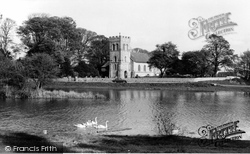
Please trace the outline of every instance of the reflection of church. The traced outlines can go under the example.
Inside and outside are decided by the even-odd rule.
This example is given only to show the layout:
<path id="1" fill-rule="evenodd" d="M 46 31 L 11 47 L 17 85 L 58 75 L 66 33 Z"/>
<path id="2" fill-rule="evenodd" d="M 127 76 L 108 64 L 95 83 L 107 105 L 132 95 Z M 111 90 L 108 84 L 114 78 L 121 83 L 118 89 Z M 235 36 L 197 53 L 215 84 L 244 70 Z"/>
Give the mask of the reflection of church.
<path id="1" fill-rule="evenodd" d="M 119 76 L 121 78 L 132 78 L 138 76 L 140 77 L 145 76 L 153 76 L 158 75 L 159 71 L 158 69 L 154 68 L 150 69 L 147 63 L 150 57 L 147 53 L 144 53 L 136 52 L 131 49 L 130 42 L 130 37 L 122 36 L 112 36 L 114 37 L 109 37 L 110 47 L 110 51 L 109 72 L 109 76 L 110 78 L 114 78 Z"/>

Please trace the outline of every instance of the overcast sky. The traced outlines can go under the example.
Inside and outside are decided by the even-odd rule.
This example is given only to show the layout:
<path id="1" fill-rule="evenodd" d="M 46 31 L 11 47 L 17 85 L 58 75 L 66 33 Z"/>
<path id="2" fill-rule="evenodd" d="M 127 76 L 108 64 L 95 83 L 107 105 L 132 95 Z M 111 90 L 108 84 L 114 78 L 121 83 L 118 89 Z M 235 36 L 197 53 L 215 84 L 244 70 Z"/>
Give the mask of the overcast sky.
<path id="1" fill-rule="evenodd" d="M 189 20 L 192 18 L 202 17 L 206 19 L 224 13 L 231 12 L 230 20 L 238 24 L 234 27 L 235 33 L 226 35 L 223 37 L 231 43 L 231 48 L 235 50 L 235 53 L 239 54 L 250 48 L 250 21 L 248 15 L 250 15 L 250 0 L 0 0 L 0 14 L 2 14 L 4 18 L 10 18 L 16 21 L 18 25 L 21 25 L 23 21 L 27 20 L 28 16 L 33 13 L 46 13 L 52 16 L 57 16 L 61 17 L 66 16 L 72 17 L 76 22 L 78 27 L 86 28 L 87 29 L 106 36 L 106 37 L 118 35 L 130 36 L 132 49 L 138 47 L 151 51 L 155 49 L 155 45 L 171 41 L 173 43 L 177 45 L 180 52 L 200 50 L 205 43 L 205 39 L 203 38 L 195 40 L 191 40 L 188 36 L 188 31 L 191 29 L 188 24 Z"/>

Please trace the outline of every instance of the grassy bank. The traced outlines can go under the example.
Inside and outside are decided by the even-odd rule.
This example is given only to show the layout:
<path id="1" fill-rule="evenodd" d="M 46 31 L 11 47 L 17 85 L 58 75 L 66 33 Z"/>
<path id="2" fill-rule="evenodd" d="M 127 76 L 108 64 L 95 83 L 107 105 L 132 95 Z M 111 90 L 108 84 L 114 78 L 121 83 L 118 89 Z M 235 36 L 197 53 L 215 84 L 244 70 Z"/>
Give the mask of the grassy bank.
<path id="1" fill-rule="evenodd" d="M 51 91 L 45 90 L 41 89 L 43 90 L 35 91 L 31 92 L 30 97 L 31 98 L 36 99 L 40 98 L 47 99 L 100 99 L 105 98 L 105 96 L 101 94 L 94 94 L 90 92 L 85 92 L 81 93 L 73 91 L 66 92 L 61 90 L 55 90 Z"/>
<path id="2" fill-rule="evenodd" d="M 5 146 L 13 146 L 18 143 L 23 145 L 21 146 L 28 146 L 32 145 L 34 141 L 38 144 L 43 145 L 55 145 L 55 143 L 63 143 L 59 149 L 64 152 L 79 153 L 77 152 L 86 153 L 100 152 L 105 153 L 151 153 L 159 153 L 157 152 L 166 153 L 177 153 L 175 152 L 182 153 L 197 153 L 195 152 L 202 153 L 245 153 L 250 152 L 250 141 L 241 141 L 225 140 L 218 145 L 213 144 L 209 144 L 205 146 L 201 146 L 197 143 L 201 142 L 198 138 L 194 138 L 178 136 L 129 136 L 111 135 L 89 134 L 81 134 L 83 135 L 68 133 L 60 133 L 36 134 L 30 134 L 26 132 L 21 132 L 0 131 L 0 152 L 5 152 L 4 149 Z"/>
<path id="3" fill-rule="evenodd" d="M 206 81 L 207 82 L 177 83 L 115 83 L 95 82 L 55 82 L 53 83 L 55 84 L 46 86 L 45 88 L 50 89 L 74 89 L 97 88 L 101 88 L 122 89 L 146 89 L 151 90 L 149 89 L 156 90 L 164 89 L 168 90 L 195 91 L 242 91 L 250 92 L 250 86 L 248 87 L 241 87 L 240 84 L 235 83 L 234 85 L 240 85 L 238 86 L 231 87 L 223 86 L 225 84 L 234 84 L 229 82 L 231 81 L 225 81 L 221 82 L 213 81 L 210 82 Z M 219 83 L 223 83 L 223 85 L 221 84 Z"/>
<path id="4" fill-rule="evenodd" d="M 104 95 L 100 94 L 94 94 L 90 92 L 81 92 L 81 93 L 73 91 L 68 91 L 68 92 L 61 90 L 49 90 L 39 89 L 37 90 L 33 89 L 17 90 L 14 88 L 7 86 L 3 88 L 2 89 L 0 93 L 1 97 L 1 98 L 5 98 L 22 99 L 101 99 L 106 98 Z"/>

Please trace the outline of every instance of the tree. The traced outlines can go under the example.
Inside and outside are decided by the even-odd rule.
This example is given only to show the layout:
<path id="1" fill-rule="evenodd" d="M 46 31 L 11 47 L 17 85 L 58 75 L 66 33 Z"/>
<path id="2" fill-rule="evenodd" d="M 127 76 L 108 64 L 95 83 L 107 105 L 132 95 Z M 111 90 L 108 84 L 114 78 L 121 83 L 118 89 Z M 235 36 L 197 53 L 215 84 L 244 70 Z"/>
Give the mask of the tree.
<path id="1" fill-rule="evenodd" d="M 97 33 L 93 32 L 83 28 L 78 28 L 76 29 L 77 33 L 77 41 L 73 42 L 76 44 L 74 44 L 75 48 L 74 53 L 72 60 L 77 64 L 82 61 L 85 60 L 86 57 L 85 57 L 90 48 L 91 44 L 91 42 L 97 39 L 98 39 Z"/>
<path id="2" fill-rule="evenodd" d="M 52 79 L 55 78 L 59 70 L 58 66 L 54 59 L 49 55 L 45 53 L 36 53 L 29 57 L 27 57 L 23 60 L 23 64 L 25 68 L 25 72 L 27 77 L 31 78 L 35 83 L 36 87 L 36 89 L 40 89 L 41 88 L 48 82 Z"/>
<path id="3" fill-rule="evenodd" d="M 183 61 L 184 60 L 180 60 L 178 59 L 174 61 L 172 65 L 171 69 L 169 69 L 167 73 L 171 74 L 172 75 L 176 74 L 174 75 L 182 74 L 180 75 L 187 74 L 186 72 L 185 74 L 185 67 Z"/>
<path id="4" fill-rule="evenodd" d="M 17 89 L 22 89 L 24 88 L 26 84 L 27 78 L 25 75 L 24 70 L 25 70 L 21 62 L 17 61 L 13 61 L 7 58 L 3 57 L 1 57 L 0 60 L 0 79 L 2 83 L 3 84 L 11 86 Z"/>
<path id="5" fill-rule="evenodd" d="M 242 73 L 247 80 L 250 80 L 250 51 L 248 50 L 242 53 L 244 54 L 239 57 L 241 57 L 241 61 L 240 62 L 241 68 L 243 71 Z"/>
<path id="6" fill-rule="evenodd" d="M 61 65 L 61 66 L 60 70 L 61 68 L 60 75 L 61 77 L 68 76 L 66 77 L 71 76 L 75 76 L 74 72 L 74 68 L 72 67 L 70 59 L 67 57 L 66 58 L 65 56 L 64 61 Z"/>
<path id="7" fill-rule="evenodd" d="M 144 53 L 149 54 L 149 52 L 147 50 L 139 48 L 134 48 L 133 51 L 134 52 Z"/>
<path id="8" fill-rule="evenodd" d="M 64 59 L 64 57 L 74 50 L 74 42 L 77 39 L 76 24 L 72 18 L 68 17 L 58 18 L 60 17 L 50 17 L 42 15 L 43 16 L 31 16 L 28 20 L 24 22 L 24 24 L 18 28 L 18 33 L 21 37 L 23 42 L 29 49 L 27 53 L 28 56 L 31 56 L 32 54 L 39 53 L 46 53 L 50 55 L 58 61 L 56 62 L 62 63 Z"/>
<path id="9" fill-rule="evenodd" d="M 183 73 L 186 74 L 192 74 L 194 76 L 199 76 L 204 77 L 202 76 L 209 75 L 211 72 L 211 65 L 209 61 L 208 62 L 206 58 L 207 56 L 207 52 L 203 51 L 190 51 L 188 52 L 184 52 L 182 56 L 182 60 L 184 68 Z"/>
<path id="10" fill-rule="evenodd" d="M 93 65 L 89 64 L 87 64 L 83 61 L 81 61 L 81 63 L 80 61 L 76 67 L 75 66 L 75 70 L 78 74 L 80 78 L 81 77 L 92 76 L 92 77 L 99 76 L 99 74 L 97 70 L 95 69 Z"/>
<path id="11" fill-rule="evenodd" d="M 96 39 L 91 42 L 89 50 L 87 52 L 86 56 L 88 59 L 89 63 L 95 67 L 99 72 L 100 75 L 102 73 L 101 69 L 104 64 L 109 61 L 109 43 L 108 38 L 102 35 L 100 35 L 96 37 Z"/>
<path id="12" fill-rule="evenodd" d="M 228 41 L 223 38 L 222 36 L 218 36 L 214 34 L 211 34 L 209 38 L 206 45 L 205 44 L 202 50 L 206 51 L 209 55 L 207 56 L 207 60 L 210 61 L 213 68 L 213 76 L 216 76 L 217 72 L 221 66 L 232 66 L 235 55 L 232 53 L 234 52 L 233 49 L 230 49 L 230 45 Z"/>
<path id="13" fill-rule="evenodd" d="M 4 56 L 4 57 L 8 58 L 12 57 L 11 56 L 10 48 L 13 42 L 12 37 L 12 36 L 14 32 L 14 30 L 16 26 L 16 24 L 14 20 L 7 18 L 3 21 L 3 22 L 0 28 L 1 32 L 1 36 L 2 38 L 0 44 L 1 42 L 1 51 Z"/>
<path id="14" fill-rule="evenodd" d="M 69 75 L 72 72 L 64 72 L 69 68 L 78 64 L 81 60 L 86 60 L 85 56 L 87 51 L 90 47 L 91 41 L 94 40 L 97 34 L 94 32 L 81 28 L 77 28 L 75 22 L 72 18 L 68 17 L 63 17 L 61 18 L 56 16 L 52 17 L 42 14 L 34 15 L 30 16 L 28 20 L 24 22 L 23 26 L 19 26 L 18 33 L 22 38 L 22 42 L 28 47 L 27 56 L 31 56 L 36 53 L 44 53 L 48 54 L 54 58 L 59 65 L 62 71 L 60 75 L 65 74 Z M 70 60 L 70 63 L 67 61 L 64 60 Z"/>
<path id="15" fill-rule="evenodd" d="M 151 67 L 155 67 L 159 69 L 161 73 L 160 72 L 160 77 L 164 77 L 163 76 L 169 68 L 170 70 L 172 66 L 175 61 L 178 60 L 179 51 L 177 50 L 177 46 L 171 42 L 170 42 L 160 45 L 156 45 L 157 49 L 152 52 L 152 56 L 150 58 L 148 62 L 150 68 Z"/>

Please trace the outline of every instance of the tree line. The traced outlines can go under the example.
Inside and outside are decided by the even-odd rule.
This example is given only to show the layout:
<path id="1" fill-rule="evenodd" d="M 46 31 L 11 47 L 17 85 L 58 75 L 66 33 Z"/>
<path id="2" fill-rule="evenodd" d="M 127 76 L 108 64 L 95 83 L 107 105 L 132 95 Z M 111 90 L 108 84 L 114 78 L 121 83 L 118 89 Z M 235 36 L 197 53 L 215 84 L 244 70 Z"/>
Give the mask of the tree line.
<path id="1" fill-rule="evenodd" d="M 248 80 L 250 79 L 250 51 L 248 50 L 241 55 L 234 54 L 234 50 L 230 48 L 229 42 L 221 36 L 218 36 L 212 33 L 208 39 L 201 50 L 184 52 L 182 54 L 180 58 L 180 53 L 177 48 L 177 45 L 170 42 L 159 45 L 156 45 L 156 49 L 150 53 L 151 57 L 148 62 L 149 66 L 158 68 L 160 71 L 160 77 L 169 76 L 178 74 L 179 75 L 187 75 L 193 77 L 206 77 L 208 76 L 215 77 L 220 69 L 224 67 L 226 71 L 232 72 L 235 75 L 239 75 L 244 78 Z"/>
<path id="2" fill-rule="evenodd" d="M 102 73 L 102 66 L 109 61 L 109 43 L 108 38 L 103 35 L 98 35 L 97 33 L 77 26 L 76 22 L 70 17 L 65 17 L 49 16 L 45 14 L 35 14 L 28 17 L 21 26 L 17 26 L 14 20 L 7 18 L 2 21 L 0 29 L 1 33 L 0 66 L 0 80 L 2 84 L 10 85 L 19 89 L 24 89 L 28 87 L 29 80 L 33 80 L 37 89 L 39 89 L 53 78 L 69 76 L 77 76 L 81 77 L 90 76 L 108 76 L 108 71 Z M 234 54 L 234 50 L 230 48 L 230 43 L 221 36 L 211 35 L 201 50 L 184 52 L 181 56 L 176 44 L 170 42 L 159 45 L 157 45 L 155 50 L 149 53 L 151 57 L 148 62 L 149 66 L 158 68 L 160 71 L 160 77 L 177 75 L 189 75 L 193 77 L 215 76 L 221 67 L 226 67 L 232 71 L 239 74 L 250 80 L 250 51 L 248 50 L 239 56 Z M 14 55 L 26 51 L 26 57 L 14 61 Z M 13 37 L 16 33 L 22 41 L 18 44 L 14 43 Z"/>
<path id="3" fill-rule="evenodd" d="M 103 35 L 98 35 L 97 33 L 77 26 L 75 21 L 70 17 L 65 17 L 49 16 L 45 14 L 35 14 L 28 17 L 28 18 L 21 26 L 17 26 L 14 20 L 7 18 L 2 21 L 0 30 L 2 35 L 0 58 L 0 75 L 1 83 L 11 85 L 21 89 L 26 87 L 27 80 L 33 80 L 37 89 L 42 88 L 43 85 L 51 79 L 56 77 L 75 76 L 83 77 L 88 76 L 106 76 L 108 75 L 101 71 L 101 66 L 105 64 L 109 59 L 109 44 L 108 39 Z M 17 60 L 14 59 L 14 55 L 26 51 L 26 56 Z M 22 39 L 20 44 L 15 44 L 13 40 L 15 33 Z"/>

